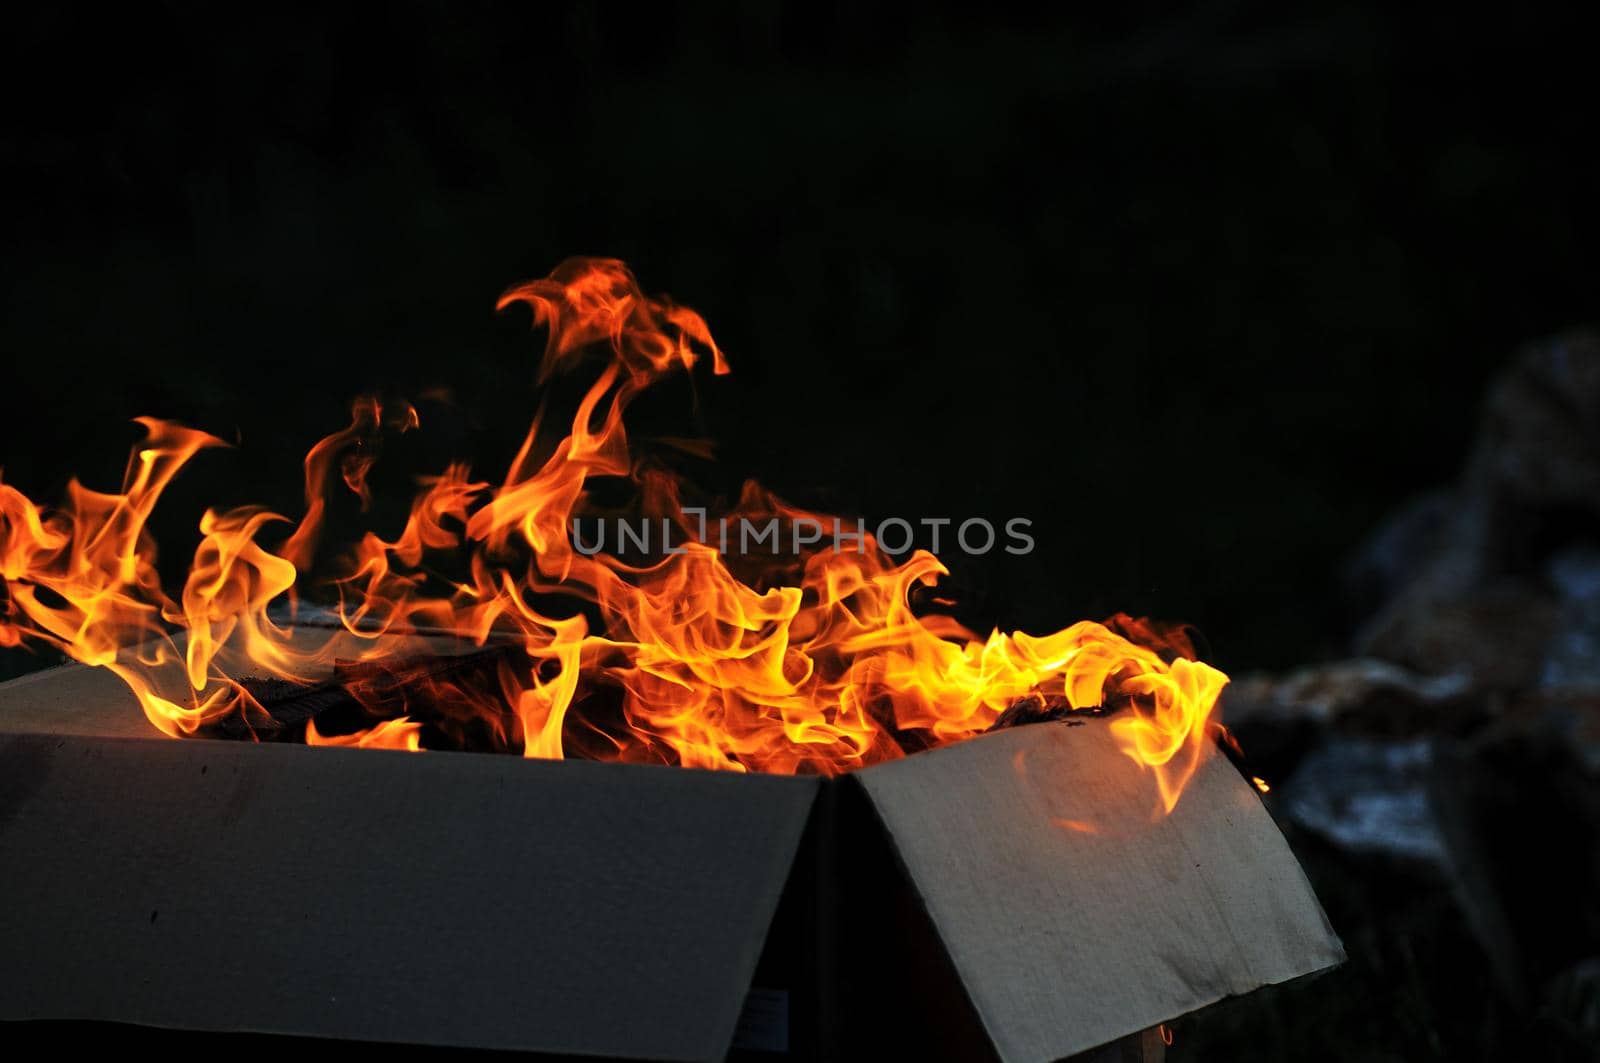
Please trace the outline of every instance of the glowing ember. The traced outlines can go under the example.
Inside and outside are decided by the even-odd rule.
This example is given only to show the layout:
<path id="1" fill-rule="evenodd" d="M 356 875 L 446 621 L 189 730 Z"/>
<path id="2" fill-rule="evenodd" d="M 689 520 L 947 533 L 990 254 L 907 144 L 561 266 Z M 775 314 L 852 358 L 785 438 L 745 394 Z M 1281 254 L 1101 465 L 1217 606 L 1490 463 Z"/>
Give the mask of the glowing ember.
<path id="1" fill-rule="evenodd" d="M 146 419 L 120 493 L 102 494 L 73 483 L 61 508 L 47 511 L 0 482 L 0 645 L 47 644 L 84 663 L 114 670 L 136 694 L 152 724 L 178 737 L 225 719 L 263 724 L 265 711 L 239 680 L 258 675 L 302 685 L 324 682 L 335 663 L 358 668 L 429 651 L 428 635 L 446 631 L 477 646 L 507 640 L 521 652 L 495 667 L 493 692 L 436 679 L 431 701 L 451 706 L 435 742 L 514 750 L 536 757 L 586 756 L 732 770 L 839 772 L 981 733 L 1020 700 L 1119 710 L 1109 723 L 1127 755 L 1155 770 L 1164 804 L 1170 810 L 1203 751 L 1224 674 L 1193 659 L 1186 643 L 1126 617 L 1077 624 L 1050 635 L 976 635 L 945 615 L 916 616 L 909 595 L 947 573 L 939 558 L 921 550 L 898 562 L 869 535 L 841 550 L 830 542 L 754 571 L 711 536 L 696 542 L 705 521 L 682 507 L 676 481 L 635 461 L 622 420 L 627 404 L 655 381 L 709 360 L 715 374 L 729 369 L 700 315 L 662 298 L 645 297 L 621 262 L 571 259 L 546 279 L 514 287 L 498 306 L 525 305 L 549 335 L 539 380 L 591 360 L 600 366 L 563 438 L 551 444 L 537 419 L 500 483 L 475 482 L 463 465 L 424 481 L 404 529 L 391 541 L 371 533 L 338 556 L 337 590 L 339 626 L 286 623 L 315 559 L 329 493 L 347 489 L 367 501 L 367 478 L 381 433 L 418 428 L 417 412 L 360 399 L 351 426 L 320 441 L 305 458 L 306 512 L 297 525 L 254 506 L 203 514 L 200 544 L 176 599 L 159 584 L 147 521 L 169 481 L 198 451 L 221 441 L 175 424 Z M 636 484 L 636 512 L 683 544 L 646 565 L 574 548 L 571 520 L 589 511 L 591 482 L 605 478 Z M 400 696 L 364 696 L 382 685 L 357 681 L 349 688 L 372 717 L 360 734 L 329 737 L 308 724 L 306 742 L 419 749 L 425 733 Z M 751 484 L 722 517 L 803 520 L 831 528 L 833 516 L 795 510 Z"/>

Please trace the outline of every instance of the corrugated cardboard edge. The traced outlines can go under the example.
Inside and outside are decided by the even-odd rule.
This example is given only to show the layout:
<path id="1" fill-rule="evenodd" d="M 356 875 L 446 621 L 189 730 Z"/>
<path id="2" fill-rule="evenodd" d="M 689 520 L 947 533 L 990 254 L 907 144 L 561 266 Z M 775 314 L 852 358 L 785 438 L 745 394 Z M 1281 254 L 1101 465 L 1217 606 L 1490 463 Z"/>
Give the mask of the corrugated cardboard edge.
<path id="1" fill-rule="evenodd" d="M 1345 955 L 1305 877 L 1255 793 L 1222 756 L 1210 752 L 1170 817 L 1156 816 L 1153 778 L 1118 751 L 1103 720 L 1074 727 L 1058 723 L 1017 728 L 857 772 L 1001 1059 L 1018 1063 L 1043 1063 L 1075 1054 L 1264 985 L 1281 983 L 1338 964 Z"/>

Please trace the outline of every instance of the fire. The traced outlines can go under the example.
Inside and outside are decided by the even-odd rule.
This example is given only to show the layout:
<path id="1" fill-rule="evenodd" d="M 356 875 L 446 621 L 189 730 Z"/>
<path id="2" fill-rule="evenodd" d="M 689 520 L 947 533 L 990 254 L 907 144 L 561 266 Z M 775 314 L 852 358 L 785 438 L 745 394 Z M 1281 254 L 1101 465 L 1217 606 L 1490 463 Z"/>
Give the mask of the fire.
<path id="1" fill-rule="evenodd" d="M 709 365 L 716 375 L 730 368 L 700 315 L 665 298 L 645 296 L 627 269 L 615 260 L 576 259 L 501 296 L 499 308 L 526 307 L 548 335 L 538 380 L 596 365 L 597 374 L 560 437 L 538 416 L 502 478 L 490 483 L 458 464 L 422 481 L 405 526 L 392 540 L 373 532 L 332 556 L 331 577 L 315 579 L 328 500 L 342 490 L 368 501 L 367 479 L 385 432 L 418 429 L 416 410 L 360 399 L 350 426 L 318 442 L 305 459 L 306 509 L 298 523 L 254 506 L 203 514 L 198 546 L 176 598 L 162 588 L 147 520 L 173 476 L 198 452 L 222 442 L 198 431 L 148 418 L 119 493 L 100 494 L 73 483 L 62 506 L 47 510 L 0 481 L 0 645 L 40 644 L 118 674 L 134 692 L 152 724 L 170 736 L 192 735 L 228 716 L 265 724 L 266 710 L 243 679 L 256 676 L 305 686 L 325 682 L 329 671 L 422 654 L 441 631 L 477 647 L 514 646 L 494 667 L 492 685 L 432 677 L 435 718 L 416 719 L 402 685 L 367 677 L 348 686 L 372 718 L 355 736 L 327 736 L 308 724 L 306 742 L 422 749 L 426 741 L 510 750 L 536 757 L 584 756 L 730 770 L 837 773 L 984 732 L 1023 697 L 1117 711 L 1110 725 L 1126 754 L 1155 772 L 1163 805 L 1170 810 L 1204 751 L 1224 674 L 1196 660 L 1184 639 L 1127 617 L 1081 622 L 1049 635 L 974 633 L 946 615 L 918 615 L 911 597 L 948 573 L 938 558 L 923 550 L 897 561 L 869 535 L 841 550 L 828 543 L 762 564 L 734 555 L 681 500 L 682 484 L 634 454 L 623 419 L 628 403 L 660 379 Z M 591 511 L 600 481 L 632 483 L 635 512 L 680 544 L 644 565 L 574 546 L 573 519 Z M 717 517 L 836 523 L 831 515 L 797 510 L 752 484 Z M 336 598 L 337 625 L 298 622 L 301 594 Z"/>
<path id="2" fill-rule="evenodd" d="M 314 721 L 308 721 L 305 737 L 306 744 L 314 746 L 339 746 L 369 748 L 382 748 L 417 752 L 422 750 L 421 740 L 422 724 L 403 717 L 383 721 L 369 729 L 348 735 L 324 736 L 317 729 Z"/>

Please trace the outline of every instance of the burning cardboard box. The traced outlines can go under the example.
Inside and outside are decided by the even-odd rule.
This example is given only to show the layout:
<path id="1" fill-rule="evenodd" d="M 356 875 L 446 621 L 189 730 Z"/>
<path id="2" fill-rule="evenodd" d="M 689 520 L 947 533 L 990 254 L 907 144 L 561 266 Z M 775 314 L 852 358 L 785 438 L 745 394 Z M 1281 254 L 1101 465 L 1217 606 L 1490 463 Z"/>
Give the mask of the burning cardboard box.
<path id="1" fill-rule="evenodd" d="M 206 510 L 180 589 L 164 585 L 148 520 L 174 476 L 216 437 L 149 419 L 119 492 L 72 487 L 53 509 L 0 482 L 0 647 L 45 646 L 80 662 L 0 689 L 0 1018 L 63 1018 L 639 1058 L 716 1059 L 735 1049 L 841 1059 L 888 1047 L 904 1055 L 1046 1061 L 1109 1043 L 1229 995 L 1336 963 L 1339 946 L 1255 794 L 1216 752 L 1214 710 L 1226 676 L 1198 659 L 1183 633 L 1121 616 L 1041 635 L 971 632 L 930 589 L 946 569 L 931 551 L 896 551 L 862 528 L 842 542 L 839 518 L 791 507 L 751 483 L 736 501 L 686 505 L 687 483 L 630 446 L 623 409 L 661 377 L 726 362 L 697 313 L 641 291 L 621 262 L 576 259 L 504 295 L 550 332 L 540 376 L 599 365 L 563 435 L 538 418 L 498 484 L 475 481 L 464 463 L 424 476 L 403 528 L 328 550 L 330 512 L 370 500 L 368 477 L 385 434 L 419 428 L 414 406 L 359 399 L 351 426 L 318 442 L 305 457 L 305 513 L 292 524 L 256 506 Z M 585 539 L 577 520 L 624 511 L 644 558 Z M 750 552 L 746 529 L 775 535 L 769 555 Z M 337 605 L 320 625 L 305 603 L 318 595 Z"/>
<path id="2" fill-rule="evenodd" d="M 1024 725 L 828 780 L 644 766 L 151 738 L 125 687 L 106 672 L 70 665 L 0 686 L 0 1018 L 95 1019 L 197 1030 L 249 1031 L 653 1059 L 721 1059 L 736 1044 L 829 1059 L 883 1045 L 1023 1061 L 1059 1060 L 1229 997 L 1339 963 L 1341 951 L 1295 861 L 1251 788 L 1221 755 L 1207 755 L 1171 814 L 1152 818 L 1152 776 L 1119 752 L 1103 719 Z"/>

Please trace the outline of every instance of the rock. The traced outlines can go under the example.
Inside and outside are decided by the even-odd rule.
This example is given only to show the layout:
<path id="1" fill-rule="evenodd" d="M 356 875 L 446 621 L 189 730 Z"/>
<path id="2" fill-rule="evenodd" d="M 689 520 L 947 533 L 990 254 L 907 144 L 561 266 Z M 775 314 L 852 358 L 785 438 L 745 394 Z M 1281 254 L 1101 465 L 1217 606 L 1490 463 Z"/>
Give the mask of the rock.
<path id="1" fill-rule="evenodd" d="M 1539 987 L 1583 959 L 1600 953 L 1600 791 L 1593 769 L 1578 755 L 1568 726 L 1547 705 L 1515 704 L 1485 729 L 1467 739 L 1442 741 L 1435 745 L 1435 768 L 1429 781 L 1429 799 L 1448 855 L 1451 887 L 1507 996 L 1525 1007 L 1533 1005 Z"/>
<path id="2" fill-rule="evenodd" d="M 1600 1032 L 1600 337 L 1579 332 L 1525 348 L 1491 385 L 1472 452 L 1451 488 L 1421 495 L 1378 528 L 1350 565 L 1347 582 L 1355 600 L 1371 607 L 1351 642 L 1355 657 L 1277 677 L 1245 676 L 1223 691 L 1223 718 L 1248 757 L 1248 771 L 1276 784 L 1264 800 L 1282 823 L 1351 948 L 1351 966 L 1368 1000 L 1424 985 L 1403 1007 L 1466 1034 L 1451 1052 L 1438 1032 L 1415 1054 L 1447 1059 L 1496 1040 L 1495 1058 L 1591 1058 Z"/>
<path id="3" fill-rule="evenodd" d="M 1441 594 L 1426 586 L 1417 586 L 1359 633 L 1355 647 L 1360 653 L 1388 660 L 1430 676 L 1465 676 L 1476 689 L 1511 690 L 1537 683 L 1563 616 L 1559 601 L 1551 593 L 1518 581 L 1503 580 L 1487 586 Z"/>
<path id="4" fill-rule="evenodd" d="M 1574 1046 L 1594 1046 L 1600 1043 L 1600 955 L 1584 959 L 1561 972 L 1543 988 L 1541 1017 L 1567 1034 Z"/>
<path id="5" fill-rule="evenodd" d="M 1457 499 L 1453 491 L 1435 490 L 1417 496 L 1386 517 L 1368 537 L 1346 568 L 1344 580 L 1348 596 L 1357 616 L 1367 616 L 1396 595 L 1438 552 L 1457 511 Z"/>
<path id="6" fill-rule="evenodd" d="M 1543 687 L 1516 693 L 1505 700 L 1497 724 L 1502 730 L 1513 729 L 1565 748 L 1574 760 L 1596 779 L 1597 793 L 1600 793 L 1600 693 L 1591 688 Z"/>
<path id="7" fill-rule="evenodd" d="M 1384 523 L 1359 553 L 1350 570 L 1355 592 L 1389 592 L 1388 598 L 1359 629 L 1352 645 L 1358 654 L 1382 658 L 1429 675 L 1466 675 L 1477 688 L 1508 691 L 1540 682 L 1566 683 L 1584 657 L 1600 644 L 1600 568 L 1584 551 L 1600 551 L 1600 335 L 1579 331 L 1525 348 L 1491 384 L 1473 451 L 1454 490 L 1422 496 Z M 1584 627 L 1584 639 L 1558 646 L 1577 623 Z M 1588 604 L 1574 604 L 1574 587 Z"/>
<path id="8" fill-rule="evenodd" d="M 1360 735 L 1370 737 L 1411 737 L 1461 727 L 1483 715 L 1467 676 L 1425 677 L 1386 661 L 1367 658 L 1333 662 L 1301 669 L 1285 677 L 1245 676 L 1230 684 L 1222 691 L 1222 720 L 1240 745 L 1248 772 L 1272 782 L 1289 777 L 1308 750 L 1335 735 Z"/>
<path id="9" fill-rule="evenodd" d="M 1300 669 L 1280 679 L 1248 675 L 1225 688 L 1223 696 L 1224 720 L 1230 727 L 1245 727 L 1272 720 L 1305 721 L 1319 726 L 1388 734 L 1413 734 L 1426 729 L 1457 708 L 1472 692 L 1467 675 L 1421 676 L 1383 659 L 1357 658 Z"/>
<path id="10" fill-rule="evenodd" d="M 1426 788 L 1432 762 L 1432 743 L 1425 738 L 1398 742 L 1336 737 L 1308 755 L 1281 789 L 1280 808 L 1291 821 L 1351 855 L 1390 857 L 1427 865 L 1444 875 L 1447 861 L 1444 840 L 1437 823 Z"/>
<path id="11" fill-rule="evenodd" d="M 1557 629 L 1548 645 L 1539 680 L 1541 687 L 1600 693 L 1600 550 L 1578 549 L 1559 553 L 1546 565 L 1547 581 L 1561 604 L 1561 614 Z"/>
<path id="12" fill-rule="evenodd" d="M 1509 367 L 1491 385 L 1469 473 L 1470 489 L 1493 494 L 1512 509 L 1578 507 L 1600 518 L 1600 368 L 1600 336 L 1589 332 L 1574 332 L 1525 347 Z"/>

